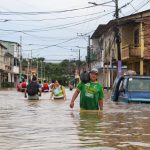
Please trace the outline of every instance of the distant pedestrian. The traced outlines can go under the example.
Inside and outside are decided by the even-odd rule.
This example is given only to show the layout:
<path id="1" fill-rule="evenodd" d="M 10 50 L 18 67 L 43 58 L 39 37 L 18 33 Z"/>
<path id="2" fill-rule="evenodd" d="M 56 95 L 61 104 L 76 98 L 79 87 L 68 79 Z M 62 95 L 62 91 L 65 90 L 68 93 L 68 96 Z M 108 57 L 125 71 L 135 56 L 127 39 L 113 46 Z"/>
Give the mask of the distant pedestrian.
<path id="1" fill-rule="evenodd" d="M 96 68 L 93 68 L 90 72 L 90 81 L 87 83 L 80 82 L 77 87 L 76 90 L 73 95 L 70 103 L 70 108 L 73 108 L 74 106 L 74 102 L 76 99 L 79 93 L 80 93 L 80 109 L 83 110 L 103 110 L 103 101 L 104 95 L 102 85 L 97 81 L 98 71 Z"/>
<path id="2" fill-rule="evenodd" d="M 73 85 L 72 81 L 69 81 L 69 82 L 68 86 L 71 91 L 73 89 Z"/>
<path id="3" fill-rule="evenodd" d="M 17 91 L 20 92 L 21 90 L 21 85 L 22 81 L 20 81 L 17 85 Z"/>
<path id="4" fill-rule="evenodd" d="M 43 85 L 41 82 L 41 80 L 38 80 L 38 83 L 41 89 L 42 89 Z"/>
<path id="5" fill-rule="evenodd" d="M 52 80 L 52 81 L 49 86 L 49 89 L 51 93 L 54 86 L 55 80 Z"/>
<path id="6" fill-rule="evenodd" d="M 25 90 L 27 87 L 27 82 L 26 84 L 25 79 L 22 79 L 22 82 L 20 86 L 21 88 L 21 92 L 25 92 Z"/>
<path id="7" fill-rule="evenodd" d="M 57 79 L 54 83 L 52 90 L 52 92 L 50 98 L 50 99 L 54 98 L 55 99 L 62 99 L 66 100 L 66 94 L 64 86 L 58 83 L 61 83 L 60 81 L 58 82 Z"/>
<path id="8" fill-rule="evenodd" d="M 28 85 L 26 90 L 25 91 L 25 97 L 27 97 L 27 92 L 28 94 L 28 99 L 31 100 L 38 100 L 39 98 L 40 95 L 41 97 L 41 88 L 39 84 L 38 85 L 36 76 L 33 76 L 32 80 Z"/>
<path id="9" fill-rule="evenodd" d="M 42 89 L 43 92 L 49 92 L 49 86 L 46 80 L 44 80 L 44 83 Z"/>

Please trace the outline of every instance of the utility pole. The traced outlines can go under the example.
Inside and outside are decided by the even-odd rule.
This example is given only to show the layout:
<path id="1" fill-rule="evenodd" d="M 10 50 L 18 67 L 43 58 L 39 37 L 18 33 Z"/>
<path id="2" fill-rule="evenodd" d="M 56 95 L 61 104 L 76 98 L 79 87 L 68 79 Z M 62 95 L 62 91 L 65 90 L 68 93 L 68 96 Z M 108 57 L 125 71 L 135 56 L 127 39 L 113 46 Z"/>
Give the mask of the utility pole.
<path id="1" fill-rule="evenodd" d="M 43 73 L 44 71 L 43 75 L 44 73 L 43 77 L 44 75 L 44 81 L 45 79 L 45 64 L 43 62 Z"/>
<path id="2" fill-rule="evenodd" d="M 19 79 L 21 82 L 22 72 L 22 36 L 20 36 L 20 68 Z"/>
<path id="3" fill-rule="evenodd" d="M 78 66 L 79 74 L 80 76 L 80 48 L 79 50 L 79 61 Z"/>
<path id="4" fill-rule="evenodd" d="M 91 69 L 91 54 L 90 41 L 90 34 L 88 37 L 88 41 L 87 54 L 88 66 L 89 72 Z"/>
<path id="5" fill-rule="evenodd" d="M 43 79 L 42 74 L 42 59 L 41 62 L 41 83 L 42 81 L 42 77 Z"/>
<path id="6" fill-rule="evenodd" d="M 38 78 L 38 58 L 37 60 L 37 80 Z"/>
<path id="7" fill-rule="evenodd" d="M 117 24 L 115 28 L 115 35 L 117 47 L 118 59 L 118 76 L 120 77 L 122 73 L 122 69 L 121 54 L 121 46 L 120 48 L 121 39 L 119 31 L 119 13 L 118 4 L 118 0 L 115 0 L 115 4 L 116 10 L 115 12 Z"/>
<path id="8" fill-rule="evenodd" d="M 90 40 L 90 35 L 87 35 L 89 36 L 82 34 L 78 34 L 77 32 L 78 37 L 79 36 L 85 37 L 84 36 L 88 37 L 88 40 L 85 41 L 88 41 L 87 52 L 87 59 L 88 69 L 90 72 L 91 68 L 91 53 Z M 88 2 L 94 5 L 98 5 L 95 3 L 94 3 Z"/>
<path id="9" fill-rule="evenodd" d="M 31 51 L 31 65 L 30 63 L 31 74 L 32 76 L 32 49 Z"/>
<path id="10" fill-rule="evenodd" d="M 118 60 L 118 76 L 121 76 L 122 74 L 122 69 L 121 54 L 121 46 L 120 48 L 121 39 L 119 31 L 119 13 L 118 4 L 118 0 L 112 0 L 115 2 L 115 6 L 116 10 L 115 9 L 116 23 L 117 21 L 115 28 L 114 27 L 115 33 L 116 42 L 117 46 Z M 98 5 L 100 5 L 94 2 L 87 2 L 96 6 Z M 90 61 L 88 64 L 88 65 L 90 69 Z M 90 50 L 90 46 L 89 49 L 87 50 Z"/>
<path id="11" fill-rule="evenodd" d="M 29 57 L 29 53 L 28 56 L 28 62 L 27 75 L 27 81 L 29 84 L 29 64 L 30 66 Z"/>
<path id="12" fill-rule="evenodd" d="M 76 62 L 76 64 L 78 67 L 78 72 L 80 76 L 80 69 L 81 61 L 80 50 L 79 48 L 78 55 L 78 62 Z M 70 49 L 72 50 L 70 51 L 77 52 L 77 50 Z"/>

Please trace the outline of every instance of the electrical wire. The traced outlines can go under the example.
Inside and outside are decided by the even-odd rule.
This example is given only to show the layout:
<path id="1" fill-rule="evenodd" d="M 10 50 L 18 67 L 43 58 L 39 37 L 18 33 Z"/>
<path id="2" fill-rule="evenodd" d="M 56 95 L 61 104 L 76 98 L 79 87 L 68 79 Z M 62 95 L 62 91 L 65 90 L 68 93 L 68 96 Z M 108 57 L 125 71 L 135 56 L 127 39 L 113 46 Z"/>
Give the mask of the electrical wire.
<path id="1" fill-rule="evenodd" d="M 79 18 L 82 17 L 91 16 L 105 12 L 105 10 L 103 11 L 98 12 L 85 15 L 78 15 L 74 16 L 70 17 L 72 16 L 68 17 L 70 16 L 66 17 L 60 17 L 56 18 L 42 19 L 24 19 L 26 20 L 20 19 L 22 20 L 16 19 L 7 19 L 3 18 L 5 19 L 0 19 L 0 22 L 7 22 L 11 21 L 12 23 L 12 21 L 17 22 L 40 22 L 44 21 L 57 20 L 62 20 L 66 19 L 64 20 L 69 19 Z"/>
<path id="2" fill-rule="evenodd" d="M 81 10 L 89 8 L 91 8 L 99 6 L 103 6 L 116 7 L 111 5 L 106 5 L 113 2 L 112 0 L 107 2 L 106 2 L 96 5 L 95 5 L 84 7 L 71 9 L 61 10 L 56 11 L 42 12 L 2 12 L 1 10 L 0 15 L 38 15 L 41 14 L 39 15 L 48 14 L 61 13 L 70 12 L 74 11 Z"/>
<path id="3" fill-rule="evenodd" d="M 140 10 L 141 9 L 145 6 L 150 2 L 150 0 L 147 0 L 145 3 L 138 8 L 136 8 L 136 10 Z M 136 11 L 132 13 L 133 15 Z"/>
<path id="4" fill-rule="evenodd" d="M 44 32 L 56 29 L 63 29 L 76 26 L 81 24 L 89 22 L 95 20 L 99 19 L 113 13 L 115 11 L 111 12 L 110 12 L 106 14 L 99 16 L 83 20 L 79 22 L 78 20 L 78 22 L 74 22 L 66 24 L 54 26 L 42 28 L 27 30 L 14 30 L 0 29 L 0 31 L 5 31 L 10 32 L 14 31 L 12 32 L 21 32 L 25 34 L 27 33 L 25 32 Z"/>

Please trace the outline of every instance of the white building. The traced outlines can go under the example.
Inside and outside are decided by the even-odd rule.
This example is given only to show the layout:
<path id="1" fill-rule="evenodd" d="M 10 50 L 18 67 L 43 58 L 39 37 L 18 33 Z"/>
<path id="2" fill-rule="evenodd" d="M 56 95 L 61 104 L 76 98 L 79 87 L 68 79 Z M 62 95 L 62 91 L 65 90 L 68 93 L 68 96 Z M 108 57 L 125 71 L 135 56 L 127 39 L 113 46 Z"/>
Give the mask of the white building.
<path id="1" fill-rule="evenodd" d="M 8 82 L 10 83 L 14 83 L 15 85 L 18 81 L 19 77 L 19 70 L 20 54 L 20 47 L 21 47 L 19 43 L 15 42 L 7 41 L 0 40 L 0 42 L 3 46 L 7 48 L 7 50 L 5 50 L 5 55 L 3 55 L 7 57 L 4 57 L 5 68 L 5 72 L 7 72 L 8 76 Z M 7 64 L 10 63 L 9 65 Z M 8 56 L 9 54 L 9 58 Z"/>

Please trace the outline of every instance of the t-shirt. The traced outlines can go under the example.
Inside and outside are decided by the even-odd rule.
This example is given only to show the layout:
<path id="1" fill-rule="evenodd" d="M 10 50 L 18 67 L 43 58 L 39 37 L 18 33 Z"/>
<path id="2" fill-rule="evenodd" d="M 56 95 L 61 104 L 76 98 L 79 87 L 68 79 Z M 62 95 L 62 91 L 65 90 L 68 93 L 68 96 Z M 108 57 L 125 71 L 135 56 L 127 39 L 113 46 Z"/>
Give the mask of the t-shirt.
<path id="1" fill-rule="evenodd" d="M 52 90 L 52 91 L 54 94 L 54 96 L 63 96 L 63 91 L 64 87 L 62 86 L 60 86 L 57 88 L 54 87 Z"/>
<path id="2" fill-rule="evenodd" d="M 43 86 L 43 90 L 49 90 L 49 88 L 48 83 L 44 83 Z"/>
<path id="3" fill-rule="evenodd" d="M 26 88 L 27 86 L 26 82 L 22 82 L 21 86 L 22 88 Z"/>
<path id="4" fill-rule="evenodd" d="M 80 82 L 77 87 L 78 90 L 79 88 L 80 92 L 80 108 L 86 110 L 98 110 L 99 108 L 99 103 L 98 103 L 100 99 L 103 99 L 104 97 L 103 89 L 101 84 L 97 82 L 96 83 L 92 82 L 87 83 L 85 84 L 81 82 Z"/>

